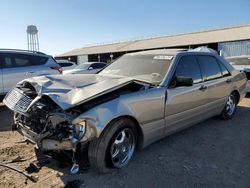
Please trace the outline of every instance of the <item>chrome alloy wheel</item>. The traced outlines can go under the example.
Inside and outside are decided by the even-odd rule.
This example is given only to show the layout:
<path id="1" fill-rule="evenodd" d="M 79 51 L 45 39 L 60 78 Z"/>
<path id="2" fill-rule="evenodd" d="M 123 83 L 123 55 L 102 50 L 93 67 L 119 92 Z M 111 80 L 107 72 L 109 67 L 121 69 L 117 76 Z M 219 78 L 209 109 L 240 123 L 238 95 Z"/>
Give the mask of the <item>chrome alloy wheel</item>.
<path id="1" fill-rule="evenodd" d="M 226 111 L 229 116 L 230 116 L 235 112 L 236 106 L 235 98 L 233 94 L 231 94 L 228 99 L 226 105 Z"/>
<path id="2" fill-rule="evenodd" d="M 115 168 L 120 168 L 126 165 L 130 160 L 133 155 L 135 148 L 136 141 L 134 132 L 129 128 L 124 128 L 126 129 L 122 129 L 117 135 L 111 144 L 110 152 L 111 154 L 111 160 Z"/>

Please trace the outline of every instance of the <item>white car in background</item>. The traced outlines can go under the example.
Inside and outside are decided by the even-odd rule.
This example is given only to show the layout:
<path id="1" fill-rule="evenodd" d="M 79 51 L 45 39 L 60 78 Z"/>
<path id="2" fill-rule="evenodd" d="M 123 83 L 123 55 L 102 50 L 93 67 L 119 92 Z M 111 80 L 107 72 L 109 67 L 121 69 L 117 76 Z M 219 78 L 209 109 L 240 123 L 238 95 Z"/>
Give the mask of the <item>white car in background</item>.
<path id="1" fill-rule="evenodd" d="M 76 63 L 68 60 L 56 60 L 58 64 L 62 67 L 63 70 L 69 70 L 74 68 L 78 65 Z"/>
<path id="2" fill-rule="evenodd" d="M 107 64 L 103 62 L 88 62 L 80 64 L 73 68 L 74 69 L 64 71 L 63 74 L 94 74 L 103 69 Z"/>
<path id="3" fill-rule="evenodd" d="M 226 60 L 230 62 L 230 63 L 235 69 L 240 71 L 245 72 L 245 73 L 247 77 L 248 82 L 247 87 L 247 91 L 250 92 L 250 55 L 244 55 L 240 56 L 235 56 L 226 58 Z"/>
<path id="4" fill-rule="evenodd" d="M 60 65 L 50 56 L 40 52 L 35 52 L 23 50 L 9 49 L 0 49 L 0 78 L 1 76 L 0 83 L 0 99 L 12 88 L 19 82 L 27 78 L 44 75 L 62 74 L 62 69 Z"/>

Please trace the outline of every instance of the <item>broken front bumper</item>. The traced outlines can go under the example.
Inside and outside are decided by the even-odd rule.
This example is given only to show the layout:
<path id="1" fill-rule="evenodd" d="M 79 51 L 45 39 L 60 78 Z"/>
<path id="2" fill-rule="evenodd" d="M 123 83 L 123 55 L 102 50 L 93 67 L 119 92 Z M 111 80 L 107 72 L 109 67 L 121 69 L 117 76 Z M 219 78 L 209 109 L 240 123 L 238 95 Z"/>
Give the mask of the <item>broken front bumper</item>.
<path id="1" fill-rule="evenodd" d="M 26 138 L 32 143 L 36 145 L 36 147 L 40 149 L 45 151 L 52 150 L 72 150 L 74 147 L 74 145 L 71 139 L 60 141 L 47 138 L 46 137 L 50 136 L 51 132 L 47 132 L 43 134 L 38 134 L 33 131 L 28 127 L 19 123 L 14 125 L 15 126 L 14 129 L 16 130 Z"/>

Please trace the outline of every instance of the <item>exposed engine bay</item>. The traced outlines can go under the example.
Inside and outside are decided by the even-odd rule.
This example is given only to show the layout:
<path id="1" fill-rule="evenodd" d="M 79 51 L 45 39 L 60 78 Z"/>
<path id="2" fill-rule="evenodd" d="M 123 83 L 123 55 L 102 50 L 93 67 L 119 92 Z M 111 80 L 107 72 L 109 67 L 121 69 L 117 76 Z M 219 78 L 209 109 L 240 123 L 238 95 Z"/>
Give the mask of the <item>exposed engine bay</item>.
<path id="1" fill-rule="evenodd" d="M 22 134 L 27 137 L 30 141 L 36 144 L 40 148 L 44 150 L 63 149 L 72 149 L 73 145 L 69 143 L 76 143 L 83 137 L 85 128 L 82 124 L 82 126 L 72 125 L 71 121 L 81 113 L 73 110 L 67 111 L 63 110 L 48 97 L 42 96 L 31 105 L 27 112 L 23 113 L 21 112 L 15 111 L 14 120 L 14 129 L 16 129 Z M 17 85 L 17 89 L 21 90 L 25 96 L 30 98 L 34 101 L 37 96 L 36 92 L 32 86 L 27 82 Z M 49 144 L 49 139 L 53 144 Z"/>

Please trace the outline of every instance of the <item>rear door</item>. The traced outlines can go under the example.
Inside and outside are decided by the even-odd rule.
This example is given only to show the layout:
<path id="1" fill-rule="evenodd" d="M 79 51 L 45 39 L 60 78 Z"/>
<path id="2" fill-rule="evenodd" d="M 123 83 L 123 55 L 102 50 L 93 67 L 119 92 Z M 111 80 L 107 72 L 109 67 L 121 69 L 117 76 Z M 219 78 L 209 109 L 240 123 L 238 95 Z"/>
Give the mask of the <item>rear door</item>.
<path id="1" fill-rule="evenodd" d="M 201 65 L 204 72 L 206 78 L 204 82 L 207 88 L 208 98 L 207 103 L 208 101 L 208 111 L 215 114 L 220 112 L 223 108 L 226 102 L 227 98 L 230 93 L 231 83 L 232 79 L 230 73 L 223 64 L 216 57 L 208 55 L 198 55 L 197 58 Z"/>
<path id="2" fill-rule="evenodd" d="M 2 72 L 3 78 L 2 76 L 3 84 L 3 88 L 4 92 L 7 92 L 19 82 L 24 79 L 27 78 L 40 75 L 47 72 L 44 69 L 47 58 L 41 58 L 31 55 L 27 54 L 9 53 L 3 53 L 2 55 L 2 59 L 3 65 Z"/>
<path id="3" fill-rule="evenodd" d="M 53 66 L 47 66 L 46 63 L 47 63 L 49 58 L 47 56 L 33 55 L 31 54 L 27 56 L 27 57 L 30 63 L 30 65 L 26 67 L 27 70 L 25 74 L 25 78 L 27 78 L 31 77 L 44 75 L 51 74 L 55 74 L 55 72 L 58 73 L 58 71 L 54 70 L 51 67 Z"/>
<path id="4" fill-rule="evenodd" d="M 3 84 L 4 92 L 8 92 L 11 88 L 15 86 L 16 84 L 17 83 L 25 78 L 25 75 L 27 71 L 27 67 L 29 64 L 29 62 L 27 58 L 16 56 L 15 58 L 15 54 L 9 53 L 5 53 L 2 55 L 3 63 L 3 67 L 2 71 L 3 75 Z M 19 64 L 16 64 L 16 59 Z"/>
<path id="5" fill-rule="evenodd" d="M 203 78 L 200 66 L 197 60 L 194 55 L 185 55 L 179 60 L 174 76 L 190 77 L 194 80 L 193 86 L 185 86 L 169 88 L 167 90 L 167 98 L 165 111 L 166 131 L 167 134 L 195 123 L 200 121 L 206 118 L 207 90 L 203 89 L 204 84 L 203 82 Z"/>

